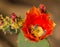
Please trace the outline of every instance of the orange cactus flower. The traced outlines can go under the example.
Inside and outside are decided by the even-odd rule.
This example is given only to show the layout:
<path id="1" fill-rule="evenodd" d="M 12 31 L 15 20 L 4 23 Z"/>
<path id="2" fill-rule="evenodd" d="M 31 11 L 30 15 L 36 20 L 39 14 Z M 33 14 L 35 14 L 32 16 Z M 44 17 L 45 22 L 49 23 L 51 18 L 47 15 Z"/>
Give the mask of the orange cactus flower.
<path id="1" fill-rule="evenodd" d="M 28 38 L 30 40 L 37 42 L 40 40 L 44 39 L 45 38 L 53 33 L 53 30 L 55 26 L 55 23 L 53 21 L 52 19 L 51 21 L 50 14 L 46 13 L 46 9 L 44 5 L 42 6 L 41 4 L 39 8 L 34 7 L 29 10 L 26 14 L 27 16 L 25 22 L 23 24 L 22 30 L 26 38 Z"/>

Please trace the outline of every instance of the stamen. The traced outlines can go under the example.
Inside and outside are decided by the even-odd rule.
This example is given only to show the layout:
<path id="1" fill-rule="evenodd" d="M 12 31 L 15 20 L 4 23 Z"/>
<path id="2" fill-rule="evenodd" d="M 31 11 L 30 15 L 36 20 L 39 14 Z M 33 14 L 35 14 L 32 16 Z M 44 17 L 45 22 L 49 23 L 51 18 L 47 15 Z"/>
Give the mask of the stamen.
<path id="1" fill-rule="evenodd" d="M 32 26 L 31 29 L 31 34 L 32 32 L 33 36 L 38 37 L 42 36 L 44 33 L 43 29 L 41 29 L 43 28 L 37 25 L 36 26 Z"/>

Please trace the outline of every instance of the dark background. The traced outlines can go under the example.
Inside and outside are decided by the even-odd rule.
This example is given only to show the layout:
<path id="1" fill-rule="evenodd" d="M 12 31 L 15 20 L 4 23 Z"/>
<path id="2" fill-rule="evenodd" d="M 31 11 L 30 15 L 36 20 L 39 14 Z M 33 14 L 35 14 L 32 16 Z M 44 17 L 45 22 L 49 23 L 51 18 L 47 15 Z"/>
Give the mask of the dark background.
<path id="1" fill-rule="evenodd" d="M 15 12 L 18 16 L 22 16 L 22 18 L 26 16 L 25 15 L 26 11 L 32 7 L 33 6 L 34 6 L 38 7 L 40 3 L 41 4 L 45 4 L 47 7 L 48 12 L 51 13 L 52 17 L 52 18 L 56 24 L 56 26 L 54 30 L 54 32 L 52 36 L 48 37 L 48 41 L 49 41 L 51 47 L 60 47 L 60 0 L 0 0 L 0 14 L 3 14 L 5 17 L 5 15 L 9 16 L 12 12 Z M 17 35 L 15 34 L 11 35 L 7 33 L 5 36 L 2 31 L 1 33 L 0 31 L 0 47 L 17 47 Z"/>

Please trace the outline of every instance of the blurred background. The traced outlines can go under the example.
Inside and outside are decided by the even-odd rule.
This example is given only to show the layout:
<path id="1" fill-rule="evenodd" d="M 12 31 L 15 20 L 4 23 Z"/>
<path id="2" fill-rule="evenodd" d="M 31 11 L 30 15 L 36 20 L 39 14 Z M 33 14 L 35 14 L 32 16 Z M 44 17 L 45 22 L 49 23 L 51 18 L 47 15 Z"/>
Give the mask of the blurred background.
<path id="1" fill-rule="evenodd" d="M 33 6 L 34 6 L 38 7 L 40 3 L 41 4 L 45 4 L 47 7 L 48 12 L 51 13 L 52 17 L 52 18 L 56 24 L 56 27 L 55 27 L 53 35 L 49 37 L 48 38 L 49 43 L 51 47 L 60 47 L 60 0 L 0 0 L 0 14 L 3 14 L 4 16 L 8 16 L 13 12 L 15 12 L 17 15 L 22 17 L 23 19 L 25 17 L 26 13 L 26 11 L 32 7 Z M 17 47 L 17 36 L 19 35 L 15 34 L 11 34 L 13 35 L 8 34 L 4 35 L 4 33 L 0 31 L 0 47 Z"/>

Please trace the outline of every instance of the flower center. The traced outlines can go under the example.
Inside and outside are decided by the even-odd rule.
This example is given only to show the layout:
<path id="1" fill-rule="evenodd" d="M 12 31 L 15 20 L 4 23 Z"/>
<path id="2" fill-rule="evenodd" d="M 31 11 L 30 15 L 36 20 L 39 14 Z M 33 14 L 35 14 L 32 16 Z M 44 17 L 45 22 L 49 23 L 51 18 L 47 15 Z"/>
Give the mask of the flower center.
<path id="1" fill-rule="evenodd" d="M 31 28 L 31 32 L 35 37 L 39 37 L 43 35 L 44 33 L 43 29 L 41 28 L 43 27 L 37 26 L 32 26 Z"/>

